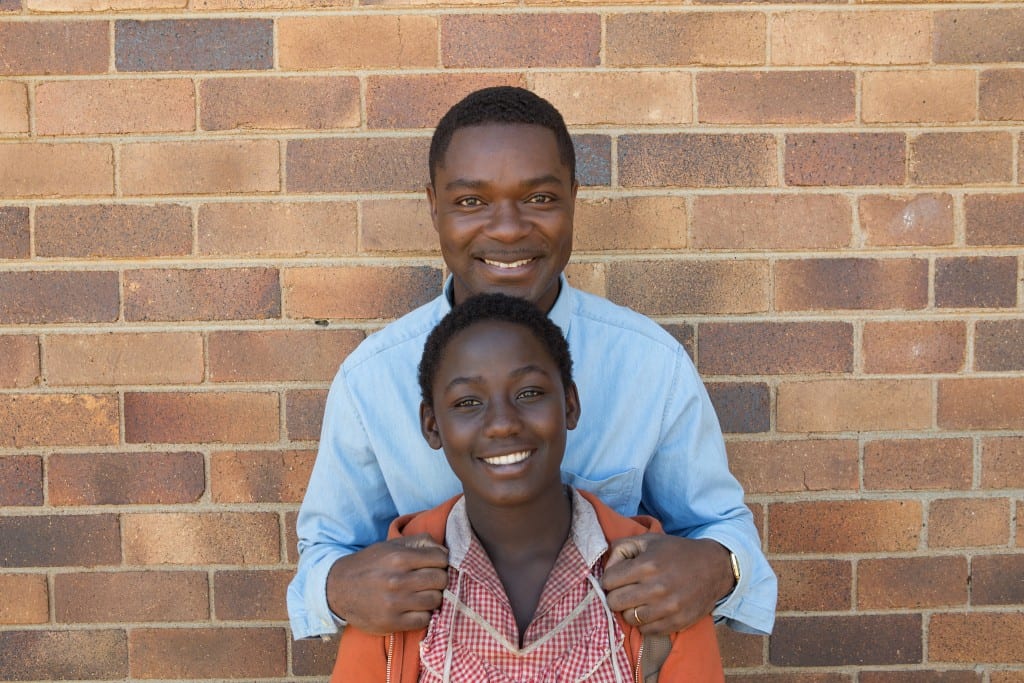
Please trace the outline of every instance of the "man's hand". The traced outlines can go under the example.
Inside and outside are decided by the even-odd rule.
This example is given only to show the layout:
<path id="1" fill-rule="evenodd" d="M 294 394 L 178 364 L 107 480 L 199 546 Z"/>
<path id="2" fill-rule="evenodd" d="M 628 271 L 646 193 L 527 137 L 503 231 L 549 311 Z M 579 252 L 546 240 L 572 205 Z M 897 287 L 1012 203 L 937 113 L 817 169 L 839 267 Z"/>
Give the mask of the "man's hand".
<path id="1" fill-rule="evenodd" d="M 735 582 L 730 566 L 729 551 L 711 539 L 692 540 L 668 535 L 646 534 L 612 542 L 602 582 L 610 608 L 621 613 L 628 624 L 639 625 L 643 634 L 665 634 L 685 629 L 713 610 L 716 602 L 731 591 Z"/>
<path id="2" fill-rule="evenodd" d="M 420 629 L 428 625 L 432 610 L 440 606 L 447 581 L 448 551 L 425 534 L 379 543 L 337 560 L 330 570 L 327 583 L 328 604 L 333 612 L 361 630 L 371 634 L 379 634 Z"/>

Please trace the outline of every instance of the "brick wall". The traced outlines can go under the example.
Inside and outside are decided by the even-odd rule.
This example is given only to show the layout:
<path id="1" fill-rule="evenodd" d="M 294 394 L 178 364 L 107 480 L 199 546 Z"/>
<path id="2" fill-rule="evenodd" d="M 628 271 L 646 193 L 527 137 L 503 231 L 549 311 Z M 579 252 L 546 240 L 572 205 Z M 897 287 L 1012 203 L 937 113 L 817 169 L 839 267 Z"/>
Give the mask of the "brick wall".
<path id="1" fill-rule="evenodd" d="M 577 137 L 583 182 L 571 280 L 661 320 L 692 352 L 721 414 L 734 470 L 742 480 L 780 580 L 779 619 L 772 639 L 721 633 L 730 680 L 863 683 L 1024 682 L 1024 132 L 1024 9 L 1019 3 L 795 4 L 372 0 L 0 0 L 0 679 L 324 680 L 336 642 L 291 642 L 282 596 L 295 562 L 294 515 L 312 465 L 325 390 L 337 364 L 368 332 L 435 295 L 443 273 L 421 193 L 430 128 L 446 107 L 472 88 L 501 82 L 530 86 L 563 109 Z"/>

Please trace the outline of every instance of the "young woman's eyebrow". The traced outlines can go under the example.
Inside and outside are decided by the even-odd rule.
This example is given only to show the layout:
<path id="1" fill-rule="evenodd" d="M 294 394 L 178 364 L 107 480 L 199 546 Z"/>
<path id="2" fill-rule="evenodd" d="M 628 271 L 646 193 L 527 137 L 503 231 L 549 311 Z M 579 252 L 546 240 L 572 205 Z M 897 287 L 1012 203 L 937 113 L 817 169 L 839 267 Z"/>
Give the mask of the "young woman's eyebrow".
<path id="1" fill-rule="evenodd" d="M 479 375 L 473 376 L 458 376 L 451 379 L 444 387 L 445 392 L 456 386 L 478 384 L 484 382 L 483 377 Z M 532 373 L 539 373 L 546 376 L 550 374 L 542 367 L 534 364 L 529 364 L 520 367 L 509 373 L 510 377 L 517 379 L 525 375 Z"/>

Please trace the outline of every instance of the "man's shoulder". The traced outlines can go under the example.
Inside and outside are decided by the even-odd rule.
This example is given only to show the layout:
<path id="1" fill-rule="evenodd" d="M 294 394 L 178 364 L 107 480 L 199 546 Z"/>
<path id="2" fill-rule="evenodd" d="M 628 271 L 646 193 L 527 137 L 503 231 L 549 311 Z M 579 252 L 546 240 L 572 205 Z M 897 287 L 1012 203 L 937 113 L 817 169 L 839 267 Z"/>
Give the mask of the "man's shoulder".
<path id="1" fill-rule="evenodd" d="M 579 290 L 572 289 L 572 326 L 580 325 L 579 332 L 585 334 L 592 332 L 596 329 L 618 335 L 620 341 L 623 335 L 631 337 L 633 342 L 645 342 L 654 347 L 663 349 L 674 354 L 682 349 L 680 343 L 660 324 L 643 314 L 599 296 Z"/>
<path id="2" fill-rule="evenodd" d="M 346 372 L 352 372 L 366 365 L 374 365 L 388 362 L 397 355 L 403 356 L 414 355 L 417 363 L 426 337 L 450 308 L 443 297 L 439 296 L 371 334 L 358 345 L 343 362 L 342 367 Z"/>

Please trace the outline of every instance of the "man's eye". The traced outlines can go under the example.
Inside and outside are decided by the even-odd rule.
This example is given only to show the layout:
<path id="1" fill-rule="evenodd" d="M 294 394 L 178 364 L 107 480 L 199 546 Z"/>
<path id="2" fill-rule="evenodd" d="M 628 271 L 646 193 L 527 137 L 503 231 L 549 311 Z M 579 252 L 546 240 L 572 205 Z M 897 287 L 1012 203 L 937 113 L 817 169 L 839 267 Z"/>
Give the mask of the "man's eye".
<path id="1" fill-rule="evenodd" d="M 527 201 L 530 203 L 538 204 L 549 203 L 555 200 L 553 196 L 545 194 L 538 194 L 530 197 Z"/>
<path id="2" fill-rule="evenodd" d="M 480 199 L 475 197 L 465 197 L 467 198 L 462 198 L 456 201 L 457 205 L 465 207 L 475 207 L 482 206 L 482 203 Z"/>

